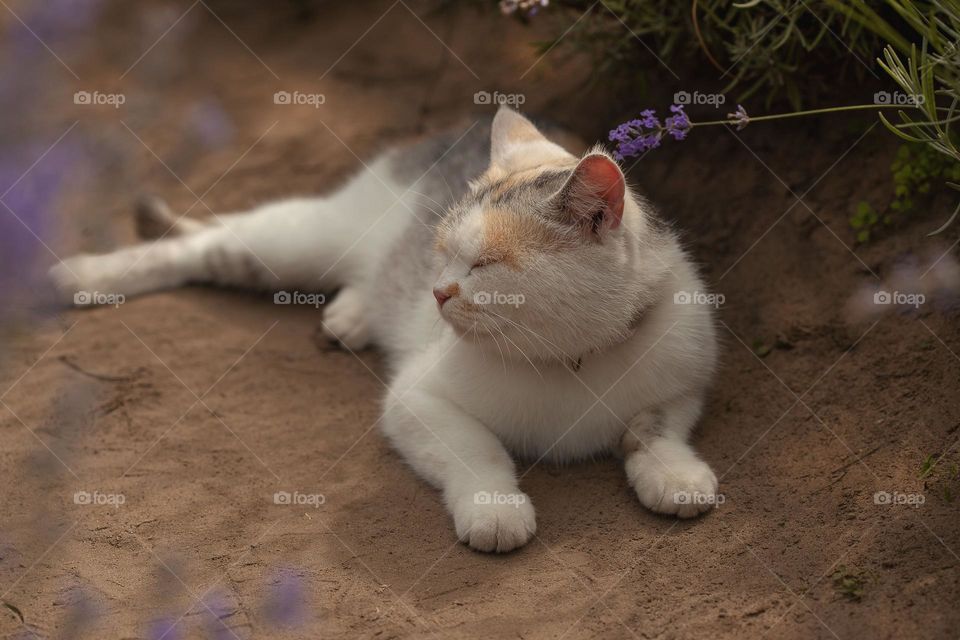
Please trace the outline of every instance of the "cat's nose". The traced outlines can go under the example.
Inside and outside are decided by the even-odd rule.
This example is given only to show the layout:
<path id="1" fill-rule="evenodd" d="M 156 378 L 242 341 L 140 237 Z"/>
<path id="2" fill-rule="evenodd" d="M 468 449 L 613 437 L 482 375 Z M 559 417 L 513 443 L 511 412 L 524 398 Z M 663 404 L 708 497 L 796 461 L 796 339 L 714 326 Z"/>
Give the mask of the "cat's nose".
<path id="1" fill-rule="evenodd" d="M 442 307 L 444 303 L 452 297 L 451 295 L 444 290 L 438 288 L 434 288 L 433 291 L 434 296 L 439 306 Z"/>
<path id="2" fill-rule="evenodd" d="M 441 308 L 449 299 L 459 293 L 459 286 L 456 282 L 443 287 L 435 287 L 433 290 L 433 294 L 438 304 Z"/>

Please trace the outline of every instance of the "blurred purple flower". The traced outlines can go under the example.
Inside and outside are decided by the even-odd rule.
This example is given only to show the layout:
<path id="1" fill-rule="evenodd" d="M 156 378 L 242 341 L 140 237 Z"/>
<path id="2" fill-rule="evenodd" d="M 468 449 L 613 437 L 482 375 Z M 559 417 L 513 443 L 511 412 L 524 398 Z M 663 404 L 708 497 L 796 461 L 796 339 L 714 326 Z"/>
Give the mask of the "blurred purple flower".
<path id="1" fill-rule="evenodd" d="M 37 275 L 37 256 L 44 251 L 42 243 L 47 241 L 57 199 L 62 194 L 66 178 L 81 161 L 81 149 L 64 139 L 39 160 L 45 149 L 35 144 L 16 148 L 5 148 L 0 156 L 0 292 L 6 293 L 11 288 L 29 288 Z"/>
<path id="2" fill-rule="evenodd" d="M 15 52 L 21 55 L 37 52 L 46 45 L 56 50 L 58 45 L 62 45 L 64 40 L 84 34 L 97 18 L 102 7 L 104 0 L 46 0 L 42 2 L 31 3 L 30 9 L 20 15 L 24 25 L 17 20 L 9 20 L 10 40 L 13 44 Z M 28 25 L 29 29 L 23 26 Z"/>
<path id="3" fill-rule="evenodd" d="M 216 593 L 203 599 L 205 617 L 208 636 L 216 640 L 226 640 L 237 637 L 235 633 L 228 625 L 228 619 L 237 612 L 237 608 L 223 593 Z"/>
<path id="4" fill-rule="evenodd" d="M 525 17 L 532 17 L 538 14 L 540 9 L 549 6 L 549 0 L 501 0 L 499 4 L 501 12 L 505 15 L 519 14 Z"/>
<path id="5" fill-rule="evenodd" d="M 201 145 L 210 148 L 220 147 L 230 142 L 235 133 L 235 126 L 229 115 L 216 100 L 203 100 L 193 105 L 187 117 L 187 127 L 194 134 Z"/>
<path id="6" fill-rule="evenodd" d="M 305 599 L 305 590 L 302 578 L 292 570 L 286 569 L 280 571 L 271 582 L 264 604 L 264 615 L 271 624 L 278 627 L 295 627 L 303 624 L 306 620 Z"/>
<path id="7" fill-rule="evenodd" d="M 153 621 L 148 625 L 146 635 L 147 640 L 180 640 L 183 636 L 179 621 L 168 617 L 164 617 Z"/>

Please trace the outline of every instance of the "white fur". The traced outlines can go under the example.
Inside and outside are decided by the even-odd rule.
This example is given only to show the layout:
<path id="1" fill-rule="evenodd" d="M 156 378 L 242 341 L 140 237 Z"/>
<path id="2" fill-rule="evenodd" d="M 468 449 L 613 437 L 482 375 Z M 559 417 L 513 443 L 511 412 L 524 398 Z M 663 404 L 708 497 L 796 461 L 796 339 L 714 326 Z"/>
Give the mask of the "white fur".
<path id="1" fill-rule="evenodd" d="M 474 267 L 482 231 L 482 209 L 470 210 L 446 233 L 445 252 L 437 255 L 432 284 L 443 288 L 455 283 L 461 292 L 439 311 L 429 284 L 414 288 L 403 314 L 386 313 L 373 292 L 391 254 L 388 250 L 416 220 L 410 211 L 429 205 L 418 183 L 399 184 L 383 157 L 329 198 L 293 199 L 266 205 L 250 212 L 224 216 L 201 230 L 100 256 L 78 256 L 52 268 L 51 277 L 68 300 L 79 290 L 130 295 L 200 281 L 275 289 L 343 289 L 325 311 L 324 333 L 355 350 L 372 340 L 391 355 L 393 373 L 381 423 L 384 434 L 419 474 L 442 491 L 460 539 L 479 550 L 505 552 L 525 544 L 537 529 L 532 501 L 519 489 L 512 455 L 558 463 L 624 451 L 626 474 L 643 505 L 655 511 L 689 518 L 709 507 L 717 490 L 716 477 L 686 442 L 699 416 L 717 352 L 709 307 L 672 304 L 675 291 L 704 291 L 704 285 L 671 234 L 653 239 L 647 207 L 628 190 L 620 227 L 602 230 L 602 242 L 587 242 L 560 256 L 539 258 L 520 274 L 503 265 Z M 493 168 L 504 174 L 551 166 L 573 166 L 577 159 L 531 132 L 532 125 L 515 113 L 501 110 L 493 124 Z M 481 292 L 522 293 L 524 304 L 499 305 L 480 311 L 468 304 Z M 677 500 L 684 491 L 701 499 Z"/>

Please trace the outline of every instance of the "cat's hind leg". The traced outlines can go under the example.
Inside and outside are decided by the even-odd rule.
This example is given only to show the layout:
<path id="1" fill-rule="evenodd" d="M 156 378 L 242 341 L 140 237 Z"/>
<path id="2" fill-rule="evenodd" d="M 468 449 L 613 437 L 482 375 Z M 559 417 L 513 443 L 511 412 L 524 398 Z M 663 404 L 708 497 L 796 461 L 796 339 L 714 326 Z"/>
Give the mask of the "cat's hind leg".
<path id="1" fill-rule="evenodd" d="M 172 211 L 164 200 L 156 196 L 147 196 L 140 197 L 135 207 L 135 222 L 137 234 L 143 240 L 155 240 L 167 237 L 174 237 L 198 231 L 210 226 L 212 222 L 201 221 L 183 216 L 178 216 Z"/>
<path id="2" fill-rule="evenodd" d="M 182 286 L 189 283 L 211 284 L 264 290 L 301 289 L 309 291 L 331 290 L 349 283 L 362 259 L 361 247 L 348 251 L 356 235 L 348 217 L 321 198 L 298 198 L 268 204 L 248 212 L 217 216 L 208 224 L 176 217 L 155 201 L 138 209 L 138 225 L 146 235 L 158 235 L 159 239 L 99 255 L 79 255 L 63 261 L 51 268 L 50 276 L 65 303 L 77 303 L 76 295 L 86 293 L 81 304 L 97 303 L 98 298 L 93 293 L 130 296 Z"/>
<path id="3" fill-rule="evenodd" d="M 196 232 L 127 247 L 105 254 L 95 255 L 81 254 L 62 261 L 50 269 L 50 276 L 64 303 L 95 304 L 104 297 L 114 298 L 118 296 L 129 297 L 145 293 L 178 287 L 190 283 L 210 283 L 237 286 L 253 286 L 265 284 L 267 280 L 262 269 L 258 269 L 254 259 L 227 229 L 219 226 L 206 228 Z"/>
<path id="4" fill-rule="evenodd" d="M 701 413 L 702 401 L 699 397 L 684 397 L 641 412 L 630 422 L 621 444 L 625 459 L 626 473 L 642 504 L 653 511 L 685 518 L 695 516 L 714 507 L 718 502 L 718 480 L 708 464 L 701 459 L 687 441 L 688 435 Z"/>

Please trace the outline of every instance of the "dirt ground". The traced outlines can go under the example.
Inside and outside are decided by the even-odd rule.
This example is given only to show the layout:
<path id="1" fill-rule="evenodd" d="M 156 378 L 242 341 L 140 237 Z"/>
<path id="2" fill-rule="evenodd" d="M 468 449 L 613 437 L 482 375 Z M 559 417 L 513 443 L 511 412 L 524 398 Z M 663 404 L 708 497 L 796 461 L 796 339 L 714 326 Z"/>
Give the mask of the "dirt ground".
<path id="1" fill-rule="evenodd" d="M 30 325 L 6 337 L 1 354 L 0 632 L 7 638 L 157 638 L 176 621 L 167 638 L 497 637 L 512 638 L 955 638 L 960 620 L 960 520 L 957 516 L 960 343 L 956 300 L 939 294 L 915 311 L 852 321 L 846 303 L 856 291 L 956 254 L 957 225 L 935 239 L 926 236 L 946 218 L 948 198 L 866 245 L 856 245 L 847 217 L 862 198 L 882 202 L 891 189 L 888 167 L 896 145 L 870 115 L 844 120 L 701 131 L 646 157 L 632 168 L 629 179 L 676 223 L 714 290 L 722 294 L 723 363 L 695 444 L 720 476 L 724 504 L 696 522 L 655 516 L 640 506 L 615 459 L 561 468 L 524 467 L 523 487 L 538 508 L 538 535 L 526 548 L 504 556 L 481 555 L 459 544 L 438 495 L 404 466 L 375 429 L 383 386 L 380 357 L 330 350 L 316 338 L 321 309 L 275 306 L 269 296 L 194 288 L 130 300 L 117 307 L 40 314 L 27 302 L 15 312 Z M 664 84 L 658 103 L 602 85 L 584 88 L 592 69 L 559 48 L 542 57 L 527 44 L 552 32 L 543 21 L 528 26 L 465 6 L 438 13 L 417 2 L 325 3 L 304 16 L 282 3 L 106 2 L 92 23 L 54 43 L 29 2 L 10 5 L 49 50 L 9 14 L 2 19 L 8 47 L 23 46 L 30 56 L 8 58 L 11 69 L 40 80 L 43 100 L 19 111 L 18 134 L 40 141 L 19 159 L 23 172 L 49 147 L 31 175 L 64 160 L 70 185 L 58 199 L 48 244 L 57 255 L 107 249 L 133 240 L 130 207 L 141 192 L 162 193 L 178 212 L 236 211 L 279 196 L 326 191 L 383 145 L 487 111 L 473 101 L 477 90 L 524 94 L 523 110 L 565 124 L 590 141 L 641 107 L 666 105 L 673 90 L 699 88 L 649 61 Z M 79 90 L 124 94 L 120 108 L 73 104 Z M 276 90 L 325 95 L 320 107 L 274 104 Z M 274 493 L 286 491 L 323 504 L 275 505 Z M 919 504 L 876 504 L 876 492 L 885 492 Z"/>

